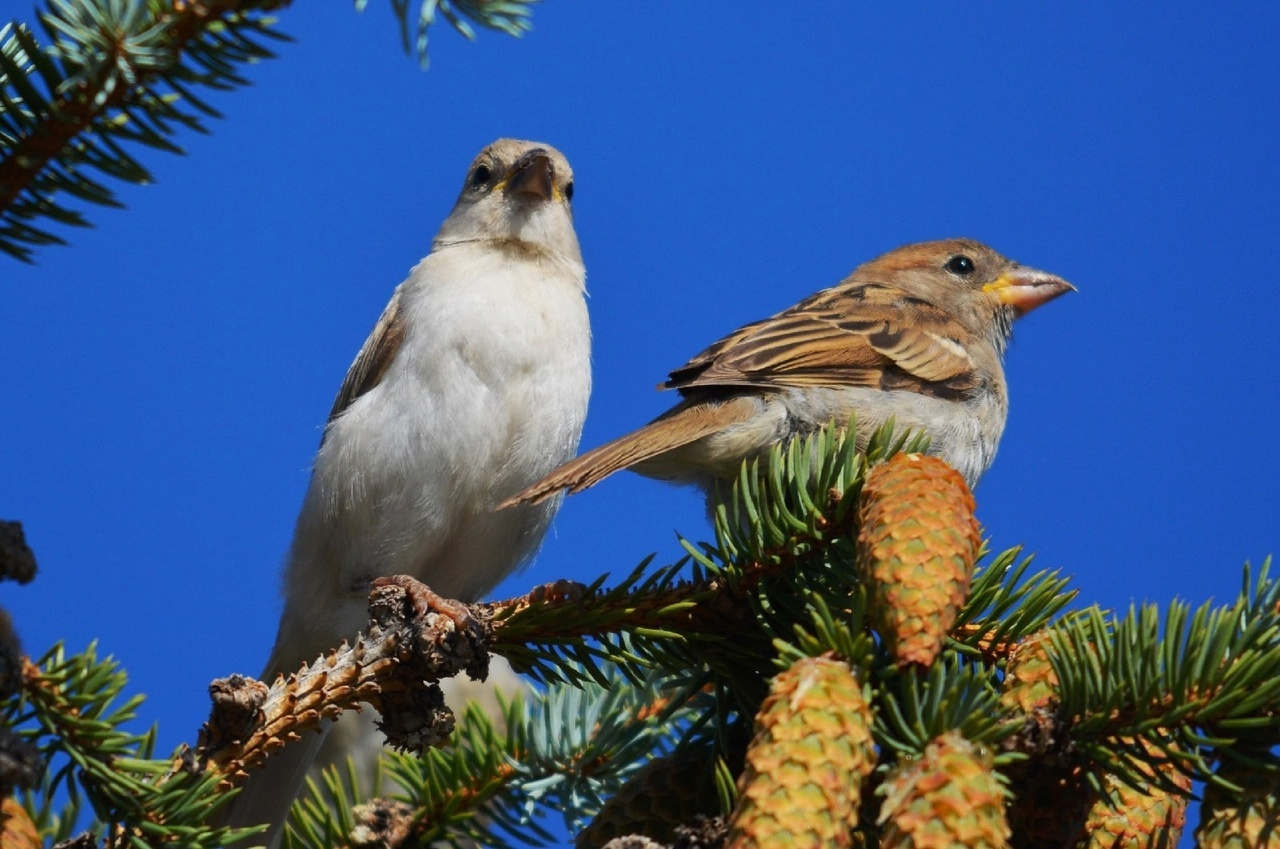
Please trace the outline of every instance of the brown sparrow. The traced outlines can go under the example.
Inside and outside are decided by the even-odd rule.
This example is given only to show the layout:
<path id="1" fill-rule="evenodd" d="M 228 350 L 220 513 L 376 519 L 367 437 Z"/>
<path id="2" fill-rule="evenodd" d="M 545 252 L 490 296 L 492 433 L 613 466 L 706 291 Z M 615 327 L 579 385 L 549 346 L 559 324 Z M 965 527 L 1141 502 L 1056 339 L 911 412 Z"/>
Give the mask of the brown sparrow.
<path id="1" fill-rule="evenodd" d="M 747 325 L 714 344 L 671 373 L 662 388 L 675 388 L 684 396 L 681 403 L 646 426 L 569 461 L 499 506 L 538 502 L 567 488 L 571 494 L 591 486 L 616 471 L 628 468 L 652 478 L 699 485 L 711 495 L 717 482 L 733 479 L 742 462 L 791 437 L 855 417 L 860 440 L 892 417 L 898 428 L 922 431 L 930 436 L 930 451 L 958 469 L 972 487 L 991 464 L 1005 425 L 1008 401 L 1001 359 L 1016 318 L 1074 288 L 1059 277 L 1019 265 L 980 243 L 965 238 L 906 245 L 864 264 L 841 282 L 770 318 Z"/>

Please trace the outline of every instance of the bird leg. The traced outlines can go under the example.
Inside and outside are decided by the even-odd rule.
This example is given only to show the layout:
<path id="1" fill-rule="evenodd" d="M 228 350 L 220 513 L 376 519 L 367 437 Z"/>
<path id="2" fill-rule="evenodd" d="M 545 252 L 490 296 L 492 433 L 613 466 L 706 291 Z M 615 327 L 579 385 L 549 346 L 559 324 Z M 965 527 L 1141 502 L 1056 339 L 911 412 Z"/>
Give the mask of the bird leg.
<path id="1" fill-rule="evenodd" d="M 467 604 L 438 595 L 425 584 L 407 575 L 381 576 L 370 583 L 371 590 L 386 587 L 398 587 L 405 592 L 417 618 L 424 619 L 428 613 L 436 613 L 444 616 L 453 621 L 459 630 L 479 634 L 483 632 L 482 627 Z"/>

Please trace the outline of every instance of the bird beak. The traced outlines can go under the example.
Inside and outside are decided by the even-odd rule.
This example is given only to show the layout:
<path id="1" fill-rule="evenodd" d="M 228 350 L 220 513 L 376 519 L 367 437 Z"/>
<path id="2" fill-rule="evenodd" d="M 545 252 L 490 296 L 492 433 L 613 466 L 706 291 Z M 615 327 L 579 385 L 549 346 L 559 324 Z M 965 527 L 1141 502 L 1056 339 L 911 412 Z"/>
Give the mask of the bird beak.
<path id="1" fill-rule="evenodd" d="M 520 195 L 539 198 L 543 200 L 550 200 L 555 192 L 554 179 L 554 170 L 549 156 L 543 148 L 535 148 L 522 156 L 510 167 L 503 181 L 503 186 L 507 195 Z"/>
<path id="2" fill-rule="evenodd" d="M 993 294 L 1001 303 L 1012 307 L 1018 316 L 1024 315 L 1032 310 L 1069 291 L 1076 291 L 1075 287 L 1057 276 L 1033 269 L 1020 266 L 1015 266 L 999 277 L 983 287 L 983 291 Z"/>

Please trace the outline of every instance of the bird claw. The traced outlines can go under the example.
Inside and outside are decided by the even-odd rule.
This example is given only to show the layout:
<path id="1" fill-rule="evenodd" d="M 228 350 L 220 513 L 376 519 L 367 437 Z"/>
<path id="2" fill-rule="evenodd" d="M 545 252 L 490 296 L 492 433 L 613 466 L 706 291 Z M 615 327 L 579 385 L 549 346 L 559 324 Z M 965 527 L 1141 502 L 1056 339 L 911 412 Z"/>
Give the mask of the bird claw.
<path id="1" fill-rule="evenodd" d="M 415 617 L 421 620 L 431 611 L 452 620 L 460 631 L 477 632 L 481 630 L 481 626 L 468 605 L 462 602 L 441 596 L 433 591 L 425 584 L 411 577 L 403 575 L 378 577 L 371 584 L 371 588 L 391 586 L 399 588 L 404 591 L 413 607 Z"/>

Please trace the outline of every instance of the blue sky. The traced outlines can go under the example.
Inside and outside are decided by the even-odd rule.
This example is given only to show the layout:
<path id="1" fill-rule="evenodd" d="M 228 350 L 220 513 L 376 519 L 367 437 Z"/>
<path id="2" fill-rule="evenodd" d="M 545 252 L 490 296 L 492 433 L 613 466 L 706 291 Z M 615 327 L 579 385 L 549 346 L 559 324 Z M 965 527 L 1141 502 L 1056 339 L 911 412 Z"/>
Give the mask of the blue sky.
<path id="1" fill-rule="evenodd" d="M 378 2 L 362 16 L 343 4 L 304 3 L 284 12 L 280 58 L 248 69 L 253 87 L 211 98 L 225 115 L 208 136 L 185 135 L 186 157 L 144 153 L 156 184 L 119 190 L 128 210 L 89 210 L 95 229 L 68 232 L 72 247 L 44 249 L 32 268 L 2 258 L 6 413 L 0 426 L 0 517 L 23 521 L 42 568 L 36 584 L 2 591 L 30 653 L 63 638 L 75 649 L 94 639 L 126 663 L 166 746 L 195 738 L 211 677 L 260 669 L 276 630 L 278 571 L 323 422 L 343 374 L 393 289 L 428 247 L 476 150 L 500 135 L 533 138 L 561 147 L 576 168 L 576 221 L 588 268 L 596 382 L 583 442 L 589 448 L 648 420 L 674 401 L 653 386 L 711 340 L 836 282 L 861 261 L 906 242 L 965 234 L 1070 280 L 1080 289 L 1020 322 L 1007 361 L 1013 408 L 997 461 L 977 491 L 979 516 L 997 549 L 1020 543 L 1073 576 L 1082 600 L 1121 609 L 1135 602 L 1234 597 L 1245 560 L 1256 564 L 1280 546 L 1278 259 L 1280 100 L 1280 4 L 893 4 L 808 7 L 733 3 L 546 3 L 535 9 L 534 31 L 521 40 L 486 32 L 475 45 L 439 28 L 427 73 L 401 52 L 391 13 Z M 697 494 L 623 474 L 567 501 L 536 563 L 498 590 L 511 595 L 543 581 L 624 572 L 652 551 L 665 563 L 681 555 L 675 537 L 707 534 Z M 0 18 L 31 18 L 28 4 L 2 0 Z"/>

